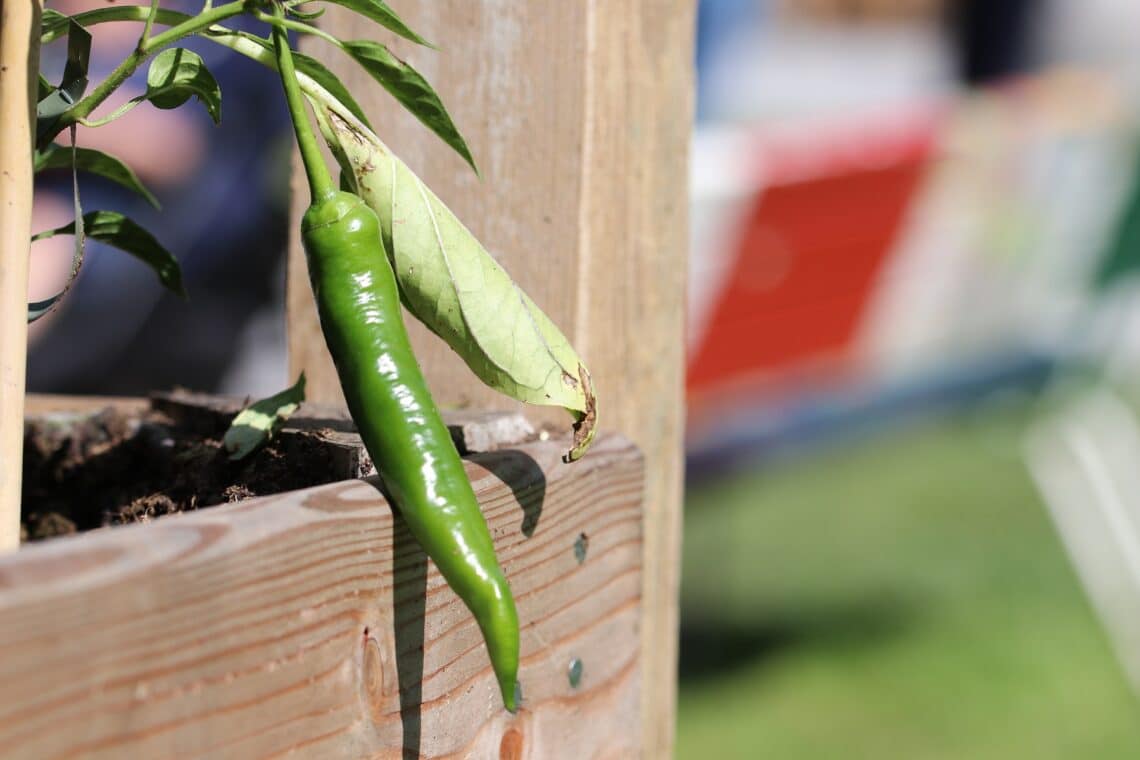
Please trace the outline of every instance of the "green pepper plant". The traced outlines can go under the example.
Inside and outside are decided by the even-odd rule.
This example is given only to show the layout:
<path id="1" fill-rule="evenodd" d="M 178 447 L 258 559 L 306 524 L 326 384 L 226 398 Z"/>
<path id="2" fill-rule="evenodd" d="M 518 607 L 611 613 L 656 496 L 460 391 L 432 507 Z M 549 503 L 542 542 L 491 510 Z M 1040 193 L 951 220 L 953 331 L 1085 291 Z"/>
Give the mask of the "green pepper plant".
<path id="1" fill-rule="evenodd" d="M 204 38 L 276 70 L 293 124 L 312 200 L 301 221 L 301 235 L 320 321 L 351 414 L 387 492 L 418 541 L 472 613 L 483 634 L 506 708 L 515 710 L 518 702 L 519 623 L 510 587 L 496 559 L 491 538 L 456 449 L 427 388 L 407 338 L 400 305 L 445 341 L 483 382 L 509 396 L 528 403 L 566 407 L 574 419 L 574 439 L 565 459 L 579 459 L 593 439 L 597 410 L 590 374 L 562 333 L 424 183 L 385 146 L 344 84 L 318 61 L 293 50 L 288 33 L 313 35 L 341 50 L 477 171 L 470 149 L 430 83 L 380 41 L 338 39 L 315 25 L 325 3 L 337 4 L 418 45 L 429 45 L 383 0 L 238 0 L 215 6 L 208 0 L 196 16 L 172 10 L 153 0 L 149 6 L 111 6 L 67 16 L 49 9 L 43 13 L 41 43 L 67 40 L 67 65 L 57 86 L 39 77 L 34 169 L 72 168 L 75 220 L 66 226 L 36 234 L 32 240 L 66 234 L 75 238 L 71 278 L 59 294 L 28 306 L 28 322 L 41 318 L 60 302 L 81 266 L 85 239 L 99 239 L 152 266 L 163 286 L 185 298 L 178 260 L 154 236 L 117 211 L 83 211 L 79 199 L 78 172 L 99 174 L 155 202 L 131 169 L 114 155 L 75 146 L 75 125 L 105 126 L 143 102 L 167 110 L 197 99 L 217 122 L 221 116 L 221 88 L 198 54 L 177 44 L 190 37 Z M 304 396 L 303 375 L 294 387 L 252 405 L 236 417 L 224 442 L 234 458 L 244 456 L 274 431 Z M 111 22 L 143 22 L 138 44 L 104 80 L 88 88 L 89 28 Z M 145 64 L 148 88 L 103 119 L 91 119 L 93 111 Z M 320 153 L 314 122 L 341 168 L 338 188 Z M 264 36 L 225 25 L 241 15 L 264 23 Z"/>

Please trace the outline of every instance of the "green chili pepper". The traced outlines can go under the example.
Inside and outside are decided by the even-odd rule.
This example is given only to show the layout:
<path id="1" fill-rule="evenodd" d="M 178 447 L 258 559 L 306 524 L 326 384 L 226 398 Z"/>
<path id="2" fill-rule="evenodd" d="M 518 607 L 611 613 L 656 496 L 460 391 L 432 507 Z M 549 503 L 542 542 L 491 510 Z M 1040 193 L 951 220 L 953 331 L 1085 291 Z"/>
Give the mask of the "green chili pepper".
<path id="1" fill-rule="evenodd" d="M 398 286 L 384 250 L 377 216 L 357 195 L 335 190 L 309 125 L 295 77 L 286 33 L 276 24 L 273 32 L 278 64 L 312 194 L 312 202 L 302 218 L 302 238 L 324 337 L 335 363 L 348 408 L 385 487 L 418 542 L 474 616 L 482 632 L 507 710 L 515 711 L 519 644 L 518 617 L 509 586 L 495 556 L 491 536 L 452 439 L 436 408 L 410 346 L 401 315 Z"/>

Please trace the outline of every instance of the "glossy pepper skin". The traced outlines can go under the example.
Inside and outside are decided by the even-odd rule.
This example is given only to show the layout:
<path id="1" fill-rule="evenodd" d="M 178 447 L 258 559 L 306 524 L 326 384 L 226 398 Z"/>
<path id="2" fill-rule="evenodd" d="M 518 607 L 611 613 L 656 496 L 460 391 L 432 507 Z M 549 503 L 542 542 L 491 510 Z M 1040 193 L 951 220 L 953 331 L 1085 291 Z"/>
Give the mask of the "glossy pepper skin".
<path id="1" fill-rule="evenodd" d="M 460 598 L 464 600 L 481 628 L 507 709 L 514 710 L 519 650 L 518 617 L 508 583 L 498 564 L 488 528 L 451 437 L 434 404 L 410 346 L 402 319 L 397 285 L 382 244 L 377 216 L 358 196 L 339 191 L 309 208 L 302 219 L 302 239 L 323 334 L 334 361 L 350 413 L 387 489 L 416 539 Z"/>
<path id="2" fill-rule="evenodd" d="M 492 539 L 459 455 L 430 395 L 411 349 L 403 322 L 397 284 L 382 241 L 378 217 L 358 196 L 335 190 L 308 122 L 284 28 L 274 23 L 273 40 L 280 74 L 313 199 L 302 219 L 302 240 L 325 341 L 333 358 L 348 408 L 388 493 L 421 546 L 472 613 L 481 629 L 507 710 L 515 711 L 519 652 L 519 628 L 516 608 L 506 579 L 496 559 Z M 273 17 L 283 19 L 283 7 L 273 4 Z"/>

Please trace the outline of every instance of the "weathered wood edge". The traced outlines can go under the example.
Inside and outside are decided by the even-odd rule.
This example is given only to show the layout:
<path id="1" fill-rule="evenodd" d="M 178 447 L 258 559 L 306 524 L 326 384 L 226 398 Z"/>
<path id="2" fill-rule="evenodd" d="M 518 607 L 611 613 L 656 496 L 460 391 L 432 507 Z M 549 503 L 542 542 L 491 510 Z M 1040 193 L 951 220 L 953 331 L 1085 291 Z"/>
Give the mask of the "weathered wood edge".
<path id="1" fill-rule="evenodd" d="M 71 396 L 44 394 L 28 394 L 25 399 L 24 413 L 26 419 L 56 415 L 86 415 L 110 408 L 129 415 L 140 415 L 152 408 L 193 428 L 201 424 L 210 429 L 221 429 L 242 409 L 250 403 L 250 398 L 199 393 L 177 390 L 169 392 L 156 392 L 147 397 Z M 335 404 L 303 402 L 277 433 L 281 436 L 317 433 L 339 464 L 337 468 L 346 479 L 375 475 L 375 469 L 346 409 Z M 454 442 L 461 454 L 492 451 L 539 439 L 541 435 L 521 412 L 471 410 L 442 410 L 442 415 Z M 564 448 L 570 446 L 567 433 Z"/>
<path id="2" fill-rule="evenodd" d="M 56 413 L 82 413 L 91 412 L 108 407 L 113 407 L 124 412 L 141 412 L 149 406 L 148 398 L 132 396 L 97 396 L 27 393 L 24 399 L 24 418 Z"/>
<path id="3" fill-rule="evenodd" d="M 479 634 L 466 611 L 419 552 L 372 482 L 349 481 L 53 541 L 0 559 L 0 746 L 12 757 L 266 757 L 288 752 L 311 757 L 401 756 L 401 744 L 429 757 L 590 757 L 635 755 L 639 738 L 639 616 L 644 463 L 636 448 L 620 436 L 607 435 L 582 462 L 566 466 L 558 442 L 534 442 L 501 452 L 475 455 L 466 463 L 521 609 L 525 708 L 513 717 L 501 709 Z M 572 687 L 566 671 L 577 657 L 585 666 L 579 687 Z"/>

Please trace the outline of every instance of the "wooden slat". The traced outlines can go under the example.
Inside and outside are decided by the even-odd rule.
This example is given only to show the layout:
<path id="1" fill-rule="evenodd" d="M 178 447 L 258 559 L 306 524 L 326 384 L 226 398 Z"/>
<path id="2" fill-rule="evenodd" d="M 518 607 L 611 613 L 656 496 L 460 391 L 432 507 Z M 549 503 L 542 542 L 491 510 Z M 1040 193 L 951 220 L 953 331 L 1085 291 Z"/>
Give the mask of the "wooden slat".
<path id="1" fill-rule="evenodd" d="M 346 82 L 380 130 L 381 137 L 433 188 L 568 336 L 590 368 L 599 393 L 601 424 L 633 438 L 647 456 L 643 646 L 643 726 L 645 757 L 671 756 L 674 705 L 679 568 L 684 299 L 687 243 L 687 161 L 691 119 L 693 0 L 616 0 L 561 3 L 435 0 L 429 3 L 404 3 L 399 9 L 409 24 L 439 47 L 439 52 L 384 38 L 434 84 L 472 148 L 483 175 L 480 180 L 447 147 L 399 107 L 358 67 L 316 41 L 302 41 Z M 340 395 L 319 331 L 294 224 L 288 299 L 292 374 L 305 369 L 310 398 L 335 401 Z M 481 385 L 440 340 L 413 323 L 413 342 L 433 389 L 441 404 L 515 410 L 518 406 Z M 332 33 L 358 39 L 364 32 L 356 16 L 331 6 L 321 22 Z M 566 415 L 552 410 L 538 419 L 566 427 Z M 299 217 L 307 193 L 296 191 L 294 219 Z M 294 174 L 295 189 L 303 188 L 300 172 Z"/>
<path id="2" fill-rule="evenodd" d="M 459 453 L 482 452 L 526 442 L 535 437 L 535 429 L 522 413 L 447 409 L 441 413 Z M 174 417 L 201 419 L 217 427 L 226 425 L 250 401 L 237 397 L 179 391 L 151 394 L 150 405 Z M 366 457 L 366 453 L 347 409 L 342 405 L 305 401 L 283 425 L 281 433 L 321 430 L 324 437 L 331 439 L 336 435 L 345 446 L 357 449 Z M 359 474 L 364 475 L 375 473 L 373 468 Z"/>
<path id="3" fill-rule="evenodd" d="M 111 406 L 124 413 L 141 413 L 150 405 L 146 398 L 135 397 L 66 395 L 29 393 L 24 398 L 24 416 L 31 417 L 62 413 L 92 413 Z"/>
<path id="4" fill-rule="evenodd" d="M 430 757 L 588 758 L 634 755 L 639 683 L 637 656 L 641 573 L 642 457 L 624 438 L 603 437 L 590 460 L 570 466 L 559 461 L 563 446 L 548 441 L 475 456 L 467 464 L 518 602 L 521 617 L 523 709 L 513 717 L 503 709 L 477 626 L 369 481 L 350 481 L 35 545 L 0 560 L 0 743 L 5 758 L 269 758 L 287 753 L 314 758 L 402 757 L 401 746 Z M 572 688 L 567 669 L 575 657 L 583 662 L 581 682 Z"/>

